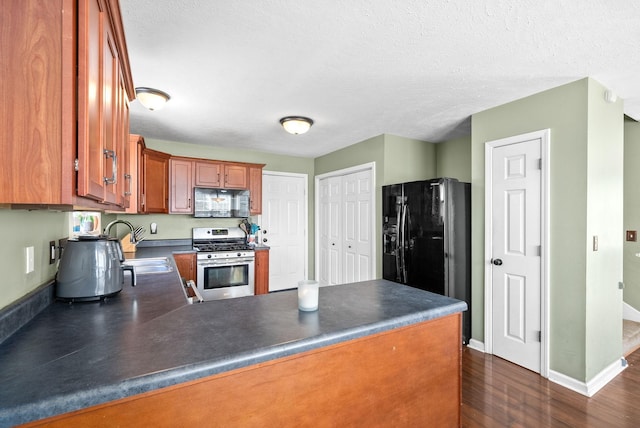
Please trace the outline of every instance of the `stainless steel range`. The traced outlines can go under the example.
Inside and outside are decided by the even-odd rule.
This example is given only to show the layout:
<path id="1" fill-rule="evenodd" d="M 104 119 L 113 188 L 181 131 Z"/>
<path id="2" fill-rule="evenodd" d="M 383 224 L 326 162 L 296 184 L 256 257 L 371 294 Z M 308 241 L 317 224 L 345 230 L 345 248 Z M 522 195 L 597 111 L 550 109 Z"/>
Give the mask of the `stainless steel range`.
<path id="1" fill-rule="evenodd" d="M 192 235 L 193 246 L 197 253 L 197 266 L 196 285 L 204 300 L 214 300 L 247 296 L 255 294 L 255 250 L 246 243 L 246 233 L 238 227 L 228 227 L 226 228 L 192 228 Z"/>

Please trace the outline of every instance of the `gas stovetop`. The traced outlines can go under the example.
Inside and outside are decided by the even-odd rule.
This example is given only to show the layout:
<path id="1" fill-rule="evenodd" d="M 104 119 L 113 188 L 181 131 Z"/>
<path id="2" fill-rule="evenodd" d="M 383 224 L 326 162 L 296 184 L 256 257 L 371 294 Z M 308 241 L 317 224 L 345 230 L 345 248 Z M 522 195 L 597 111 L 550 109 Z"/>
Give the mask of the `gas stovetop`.
<path id="1" fill-rule="evenodd" d="M 255 249 L 246 242 L 246 234 L 238 227 L 229 227 L 227 228 L 192 228 L 192 234 L 193 246 L 196 251 L 201 252 L 247 251 Z"/>

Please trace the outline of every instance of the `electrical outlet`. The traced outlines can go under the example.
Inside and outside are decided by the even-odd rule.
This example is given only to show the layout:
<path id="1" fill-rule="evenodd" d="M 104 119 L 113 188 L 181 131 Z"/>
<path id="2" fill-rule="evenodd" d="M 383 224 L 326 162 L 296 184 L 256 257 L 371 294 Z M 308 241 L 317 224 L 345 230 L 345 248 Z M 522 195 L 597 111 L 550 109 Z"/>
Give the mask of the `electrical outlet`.
<path id="1" fill-rule="evenodd" d="M 633 242 L 637 241 L 637 231 L 633 230 L 627 230 L 626 233 L 626 241 Z"/>
<path id="2" fill-rule="evenodd" d="M 150 233 L 153 234 L 157 234 L 157 223 L 154 222 L 150 224 Z"/>
<path id="3" fill-rule="evenodd" d="M 55 241 L 50 241 L 49 244 L 49 264 L 51 264 L 55 263 L 56 259 L 56 248 Z"/>
<path id="4" fill-rule="evenodd" d="M 31 246 L 29 247 L 25 247 L 25 273 L 27 274 L 32 273 L 35 269 L 34 264 L 35 266 L 34 259 L 34 248 L 35 247 Z"/>

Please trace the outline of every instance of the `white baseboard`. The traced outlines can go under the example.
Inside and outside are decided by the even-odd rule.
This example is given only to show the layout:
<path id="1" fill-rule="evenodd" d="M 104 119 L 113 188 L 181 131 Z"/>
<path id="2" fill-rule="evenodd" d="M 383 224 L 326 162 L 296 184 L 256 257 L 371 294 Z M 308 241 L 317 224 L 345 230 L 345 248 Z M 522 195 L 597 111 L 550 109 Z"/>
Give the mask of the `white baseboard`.
<path id="1" fill-rule="evenodd" d="M 467 347 L 484 353 L 485 352 L 485 348 L 484 343 L 479 341 L 472 338 L 471 338 Z"/>
<path id="2" fill-rule="evenodd" d="M 588 382 L 582 382 L 565 375 L 561 373 L 550 370 L 549 376 L 549 380 L 564 387 L 572 390 L 588 397 L 592 397 L 596 393 L 609 382 L 625 369 L 627 368 L 627 364 L 626 359 L 622 358 L 616 361 L 602 371 Z"/>
<path id="3" fill-rule="evenodd" d="M 640 322 L 640 311 L 637 310 L 631 306 L 626 303 L 623 302 L 623 319 L 632 320 L 630 321 Z"/>

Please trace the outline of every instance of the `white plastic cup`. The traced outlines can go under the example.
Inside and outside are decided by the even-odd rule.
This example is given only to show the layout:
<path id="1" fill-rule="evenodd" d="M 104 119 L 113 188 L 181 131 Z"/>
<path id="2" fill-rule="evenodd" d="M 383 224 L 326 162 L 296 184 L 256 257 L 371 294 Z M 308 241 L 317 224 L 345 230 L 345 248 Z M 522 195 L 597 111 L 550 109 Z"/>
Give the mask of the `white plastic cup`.
<path id="1" fill-rule="evenodd" d="M 313 280 L 304 280 L 298 282 L 298 306 L 299 310 L 304 311 L 314 311 L 318 309 L 319 285 L 317 281 Z"/>

